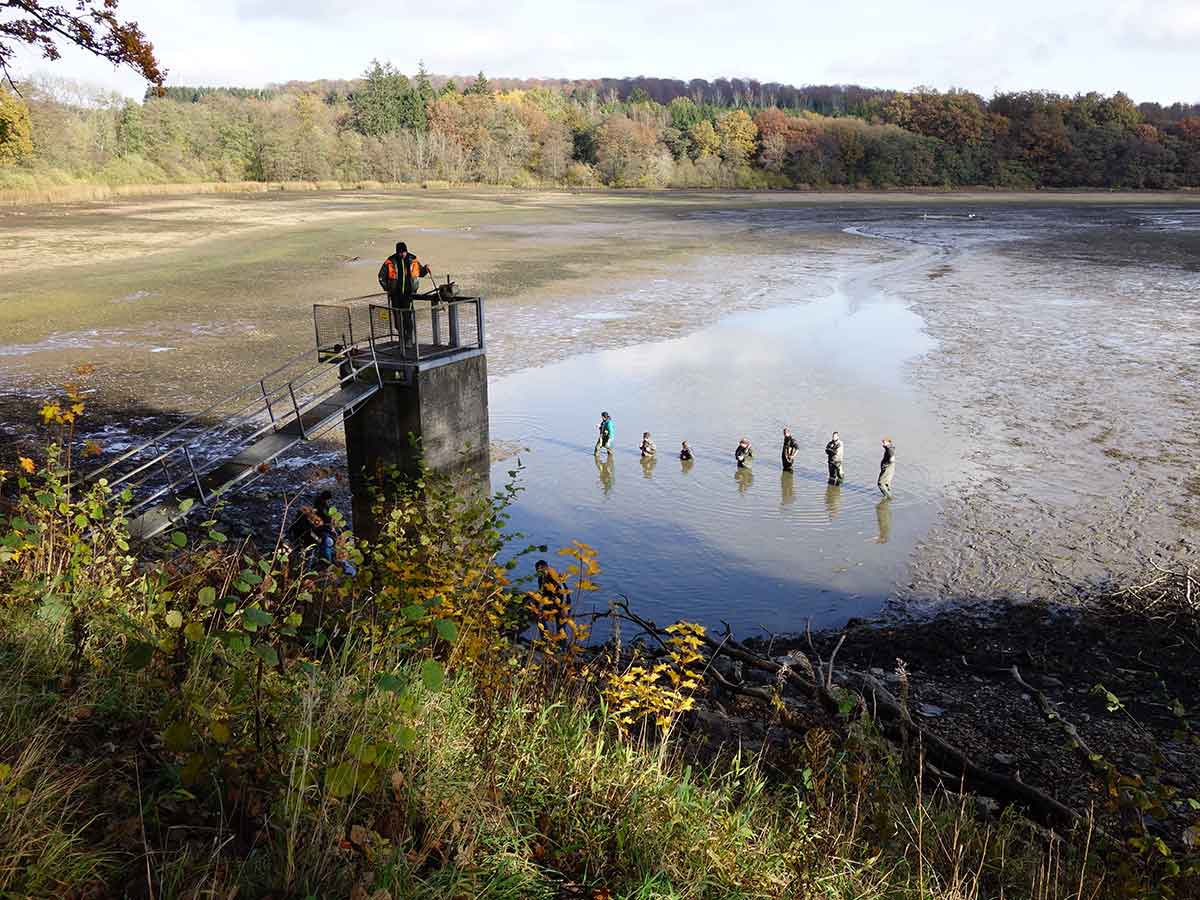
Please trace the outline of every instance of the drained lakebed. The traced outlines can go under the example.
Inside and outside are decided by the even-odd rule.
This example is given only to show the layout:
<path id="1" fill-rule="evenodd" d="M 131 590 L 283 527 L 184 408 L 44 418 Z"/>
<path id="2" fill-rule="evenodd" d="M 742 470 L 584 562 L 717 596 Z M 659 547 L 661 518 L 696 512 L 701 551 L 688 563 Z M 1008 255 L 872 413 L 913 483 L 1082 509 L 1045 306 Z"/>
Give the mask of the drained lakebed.
<path id="1" fill-rule="evenodd" d="M 495 487 L 520 460 L 523 490 L 513 509 L 513 523 L 531 542 L 559 546 L 578 538 L 598 548 L 603 571 L 596 603 L 624 594 L 655 620 L 729 621 L 741 634 L 834 625 L 888 608 L 913 614 L 977 600 L 1053 599 L 1140 568 L 1145 557 L 1193 536 L 1200 475 L 1191 445 L 1200 421 L 1196 360 L 1200 289 L 1200 206 L 1190 203 L 998 202 L 980 198 L 831 198 L 693 195 L 347 194 L 182 198 L 0 212 L 0 317 L 4 434 L 12 455 L 36 445 L 33 407 L 81 363 L 96 364 L 83 431 L 110 454 L 284 361 L 311 341 L 310 304 L 372 292 L 377 264 L 399 238 L 467 289 L 487 295 L 492 437 L 511 449 L 492 472 Z M 282 497 L 331 487 L 345 497 L 342 448 L 336 435 L 285 461 L 224 514 L 247 531 L 277 527 Z M 883 435 L 899 448 L 894 499 L 884 502 L 874 486 Z M 826 485 L 823 446 L 835 429 L 846 443 L 846 484 Z M 594 457 L 595 424 L 603 408 L 618 422 L 613 453 Z M 785 425 L 802 445 L 794 473 L 782 472 L 778 454 Z M 736 471 L 732 448 L 743 435 L 756 447 L 753 468 Z M 653 433 L 659 457 L 643 463 L 636 450 L 643 430 Z M 697 457 L 685 467 L 676 456 L 685 438 Z M 67 248 L 87 264 L 63 268 L 60 254 Z"/>

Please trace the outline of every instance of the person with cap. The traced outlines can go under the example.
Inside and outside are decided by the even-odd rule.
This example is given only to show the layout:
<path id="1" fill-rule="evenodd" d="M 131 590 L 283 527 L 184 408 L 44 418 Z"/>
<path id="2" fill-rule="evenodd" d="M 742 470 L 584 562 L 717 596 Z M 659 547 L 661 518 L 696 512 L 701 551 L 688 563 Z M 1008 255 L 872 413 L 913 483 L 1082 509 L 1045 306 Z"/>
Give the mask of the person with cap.
<path id="1" fill-rule="evenodd" d="M 598 425 L 598 437 L 594 449 L 594 455 L 597 455 L 602 448 L 611 452 L 611 444 L 614 428 L 612 419 L 608 411 L 601 412 L 601 419 Z"/>
<path id="2" fill-rule="evenodd" d="M 417 257 L 409 252 L 405 242 L 397 242 L 395 253 L 384 261 L 378 273 L 379 284 L 389 297 L 389 305 L 400 315 L 399 327 L 404 343 L 409 346 L 416 346 L 416 319 L 413 309 L 413 297 L 417 293 L 420 278 L 431 274 L 430 267 L 421 263 Z"/>

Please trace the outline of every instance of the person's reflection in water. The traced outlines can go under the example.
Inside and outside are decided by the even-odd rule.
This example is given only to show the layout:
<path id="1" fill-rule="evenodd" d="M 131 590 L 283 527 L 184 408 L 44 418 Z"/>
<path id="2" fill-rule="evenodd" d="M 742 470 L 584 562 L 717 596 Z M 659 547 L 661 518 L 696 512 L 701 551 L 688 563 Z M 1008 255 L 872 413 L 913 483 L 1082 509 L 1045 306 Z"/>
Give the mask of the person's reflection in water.
<path id="1" fill-rule="evenodd" d="M 614 481 L 614 455 L 608 452 L 602 460 L 599 456 L 594 456 L 595 463 L 598 471 L 600 481 L 604 495 L 608 496 L 613 487 Z"/>
<path id="2" fill-rule="evenodd" d="M 751 487 L 753 480 L 753 470 L 748 466 L 735 469 L 735 477 L 738 487 L 739 493 L 744 493 Z"/>
<path id="3" fill-rule="evenodd" d="M 787 506 L 792 504 L 794 500 L 794 476 L 793 472 L 789 470 L 781 471 L 780 483 L 781 491 L 781 506 Z"/>
<path id="4" fill-rule="evenodd" d="M 889 541 L 892 524 L 891 497 L 886 497 L 878 503 L 875 509 L 879 534 L 876 542 L 883 545 Z"/>
<path id="5" fill-rule="evenodd" d="M 694 458 L 689 457 L 687 458 L 681 458 L 681 471 L 684 475 L 690 473 L 694 465 Z"/>
<path id="6" fill-rule="evenodd" d="M 657 464 L 657 455 L 642 456 L 640 461 L 643 472 L 644 478 L 650 479 Z"/>
<path id="7" fill-rule="evenodd" d="M 834 484 L 828 484 L 825 493 L 825 505 L 828 517 L 831 523 L 839 515 L 842 499 L 842 489 L 840 485 Z"/>

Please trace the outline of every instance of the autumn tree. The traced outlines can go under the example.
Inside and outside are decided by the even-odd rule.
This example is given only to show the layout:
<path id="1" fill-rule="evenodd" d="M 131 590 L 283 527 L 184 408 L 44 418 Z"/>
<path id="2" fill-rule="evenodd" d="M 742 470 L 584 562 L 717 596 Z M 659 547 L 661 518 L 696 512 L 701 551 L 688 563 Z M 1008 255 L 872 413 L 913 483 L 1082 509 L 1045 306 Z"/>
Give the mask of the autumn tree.
<path id="1" fill-rule="evenodd" d="M 716 128 L 721 156 L 727 161 L 737 164 L 745 163 L 755 152 L 758 133 L 757 127 L 747 112 L 739 108 L 725 113 L 718 118 Z"/>
<path id="2" fill-rule="evenodd" d="M 28 108 L 25 103 L 0 86 L 0 166 L 19 162 L 33 154 L 34 148 Z"/>
<path id="3" fill-rule="evenodd" d="M 155 56 L 152 45 L 134 21 L 122 22 L 117 17 L 118 0 L 75 0 L 59 5 L 39 0 L 3 0 L 0 5 L 4 18 L 0 20 L 0 69 L 12 84 L 10 68 L 17 45 L 23 44 L 40 50 L 44 59 L 55 61 L 61 57 L 60 44 L 73 44 L 116 65 L 129 67 L 155 86 L 161 86 L 166 76 Z"/>
<path id="4" fill-rule="evenodd" d="M 697 159 L 718 155 L 721 147 L 721 142 L 716 130 L 708 119 L 703 119 L 692 127 L 688 133 L 692 148 L 692 156 Z"/>

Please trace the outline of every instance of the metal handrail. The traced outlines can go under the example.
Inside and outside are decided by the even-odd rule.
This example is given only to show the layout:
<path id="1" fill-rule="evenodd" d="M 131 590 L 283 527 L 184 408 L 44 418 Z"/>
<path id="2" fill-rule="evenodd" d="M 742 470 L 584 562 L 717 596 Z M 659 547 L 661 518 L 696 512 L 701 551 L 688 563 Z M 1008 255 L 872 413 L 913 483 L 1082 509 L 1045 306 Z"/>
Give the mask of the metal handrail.
<path id="1" fill-rule="evenodd" d="M 94 480 L 104 472 L 125 461 L 149 449 L 159 441 L 177 432 L 219 408 L 238 398 L 275 375 L 279 374 L 314 352 L 310 349 L 296 355 L 280 366 L 253 382 L 240 388 L 236 391 L 186 419 L 142 444 L 124 453 L 87 475 L 89 480 Z"/>

